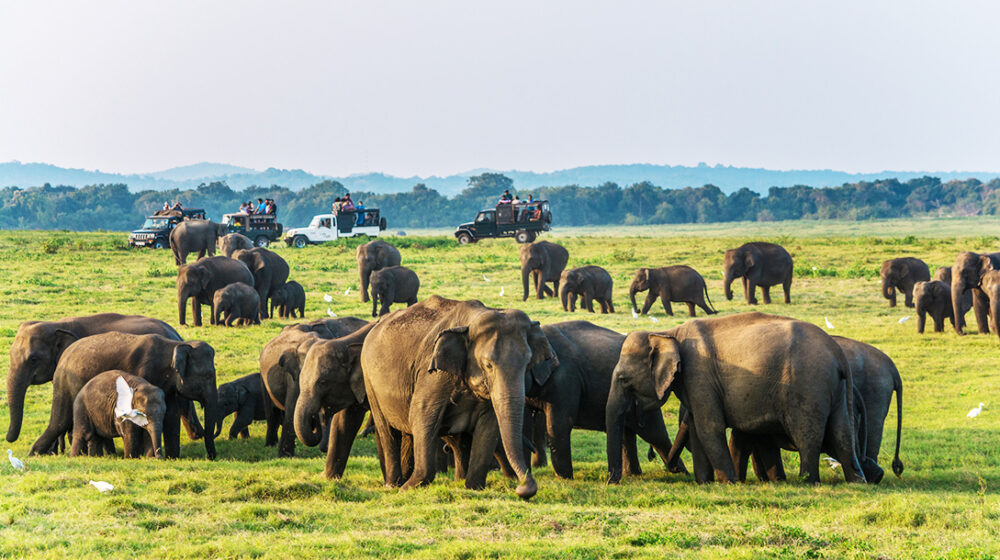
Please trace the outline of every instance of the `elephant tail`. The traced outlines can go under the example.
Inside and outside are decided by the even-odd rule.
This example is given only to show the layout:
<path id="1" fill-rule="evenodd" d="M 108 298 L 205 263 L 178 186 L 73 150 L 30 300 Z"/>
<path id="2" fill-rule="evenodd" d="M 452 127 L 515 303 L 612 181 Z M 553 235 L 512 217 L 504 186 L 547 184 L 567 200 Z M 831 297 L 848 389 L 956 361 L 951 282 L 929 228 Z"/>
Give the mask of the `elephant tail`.
<path id="1" fill-rule="evenodd" d="M 901 379 L 897 371 L 894 382 L 894 388 L 896 395 L 897 419 L 897 430 L 895 452 L 894 458 L 892 464 L 893 473 L 899 478 L 905 468 L 899 457 L 901 434 L 902 412 L 902 386 Z"/>
<path id="2" fill-rule="evenodd" d="M 715 308 L 710 299 L 709 294 L 707 290 L 707 284 L 703 283 L 703 289 L 708 307 L 711 309 L 712 314 L 718 313 L 717 309 Z"/>

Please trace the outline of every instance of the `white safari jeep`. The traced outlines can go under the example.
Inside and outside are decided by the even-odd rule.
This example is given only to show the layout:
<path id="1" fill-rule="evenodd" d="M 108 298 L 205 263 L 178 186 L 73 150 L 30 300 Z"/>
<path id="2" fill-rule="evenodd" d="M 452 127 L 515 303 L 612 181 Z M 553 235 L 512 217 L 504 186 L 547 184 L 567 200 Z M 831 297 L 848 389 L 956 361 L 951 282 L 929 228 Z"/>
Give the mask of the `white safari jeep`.
<path id="1" fill-rule="evenodd" d="M 377 237 L 380 231 L 385 230 L 387 225 L 385 218 L 380 217 L 379 210 L 374 208 L 359 210 L 343 211 L 336 214 L 315 215 L 307 227 L 289 229 L 285 232 L 284 240 L 288 245 L 300 248 L 313 244 L 361 235 Z"/>

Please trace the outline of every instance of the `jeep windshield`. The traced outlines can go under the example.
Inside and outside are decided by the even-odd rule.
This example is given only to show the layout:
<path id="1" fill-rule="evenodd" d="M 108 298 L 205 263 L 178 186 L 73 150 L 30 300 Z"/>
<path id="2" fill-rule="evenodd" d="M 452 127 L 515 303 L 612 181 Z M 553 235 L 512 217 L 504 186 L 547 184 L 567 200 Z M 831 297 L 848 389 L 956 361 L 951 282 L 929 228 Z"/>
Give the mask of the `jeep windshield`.
<path id="1" fill-rule="evenodd" d="M 167 228 L 170 220 L 169 218 L 155 217 L 148 217 L 143 224 L 141 229 L 150 230 L 157 230 Z"/>

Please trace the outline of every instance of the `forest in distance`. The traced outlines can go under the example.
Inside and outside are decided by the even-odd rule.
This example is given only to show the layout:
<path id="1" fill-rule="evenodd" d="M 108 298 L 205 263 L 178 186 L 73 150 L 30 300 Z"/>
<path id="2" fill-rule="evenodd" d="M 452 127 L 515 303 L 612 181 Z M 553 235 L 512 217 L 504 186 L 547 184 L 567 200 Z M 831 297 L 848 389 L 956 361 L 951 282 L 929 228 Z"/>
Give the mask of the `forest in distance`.
<path id="1" fill-rule="evenodd" d="M 647 225 L 749 221 L 763 222 L 806 219 L 863 220 L 931 216 L 971 216 L 1000 214 L 1000 178 L 985 182 L 975 179 L 944 181 L 932 176 L 902 181 L 895 179 L 850 183 L 834 187 L 772 187 L 765 197 L 745 187 L 728 195 L 714 185 L 672 189 L 641 182 L 623 187 L 611 182 L 596 186 L 567 185 L 518 190 L 513 180 L 499 173 L 485 173 L 470 177 L 466 189 L 451 198 L 419 183 L 408 192 L 377 194 L 354 191 L 338 181 L 325 180 L 297 192 L 280 185 L 233 190 L 224 182 L 203 183 L 193 189 L 131 192 L 125 184 L 99 184 L 79 188 L 71 186 L 7 187 L 0 190 L 0 229 L 102 230 L 127 231 L 134 229 L 166 202 L 178 201 L 185 207 L 204 208 L 211 219 L 219 220 L 222 214 L 237 211 L 242 201 L 271 198 L 279 205 L 279 219 L 287 228 L 305 225 L 313 215 L 328 212 L 334 198 L 350 191 L 353 199 L 381 209 L 393 231 L 405 228 L 448 228 L 473 219 L 478 210 L 492 206 L 505 188 L 516 194 L 550 200 L 553 212 L 553 226 Z"/>

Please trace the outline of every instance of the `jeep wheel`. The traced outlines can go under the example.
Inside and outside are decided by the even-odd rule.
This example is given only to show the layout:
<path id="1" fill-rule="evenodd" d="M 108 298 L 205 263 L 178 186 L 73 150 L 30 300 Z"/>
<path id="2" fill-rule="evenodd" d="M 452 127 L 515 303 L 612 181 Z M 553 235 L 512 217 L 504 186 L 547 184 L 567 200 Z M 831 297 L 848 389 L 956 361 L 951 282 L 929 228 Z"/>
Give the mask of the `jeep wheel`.
<path id="1" fill-rule="evenodd" d="M 529 231 L 531 232 L 528 232 L 529 236 L 528 243 L 531 243 L 535 241 L 537 237 L 537 232 L 533 231 Z"/>
<path id="2" fill-rule="evenodd" d="M 515 234 L 515 238 L 516 242 L 522 244 L 531 242 L 531 236 L 529 232 L 525 230 L 521 230 Z"/>
<path id="3" fill-rule="evenodd" d="M 300 249 L 305 247 L 308 245 L 308 241 L 305 236 L 299 235 L 294 237 L 293 244 L 295 247 Z"/>
<path id="4" fill-rule="evenodd" d="M 457 235 L 457 240 L 460 245 L 465 245 L 470 244 L 473 240 L 470 234 L 462 232 Z"/>
<path id="5" fill-rule="evenodd" d="M 161 238 L 157 238 L 153 243 L 152 247 L 155 249 L 166 249 L 168 245 L 168 244 L 165 240 Z"/>
<path id="6" fill-rule="evenodd" d="M 270 240 L 265 236 L 261 235 L 256 238 L 254 242 L 255 246 L 258 247 L 264 248 L 268 247 Z"/>

